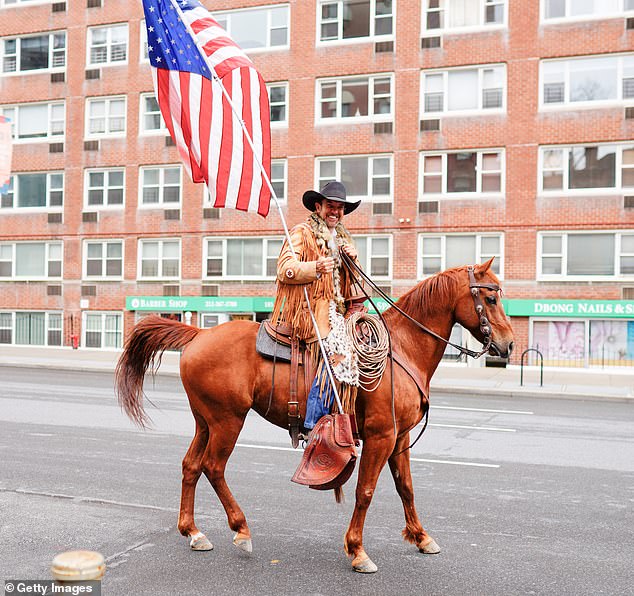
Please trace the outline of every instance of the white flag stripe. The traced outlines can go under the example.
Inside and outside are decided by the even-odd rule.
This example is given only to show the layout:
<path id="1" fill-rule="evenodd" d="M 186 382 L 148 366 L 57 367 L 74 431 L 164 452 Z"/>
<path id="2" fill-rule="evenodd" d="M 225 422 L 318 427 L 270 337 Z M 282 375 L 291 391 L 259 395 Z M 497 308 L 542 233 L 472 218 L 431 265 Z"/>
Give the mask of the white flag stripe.
<path id="1" fill-rule="evenodd" d="M 263 150 L 262 135 L 261 127 L 254 125 L 260 121 L 260 88 L 258 73 L 253 69 L 248 69 L 250 80 L 250 94 L 252 103 L 251 108 L 253 127 L 253 133 L 252 138 L 254 149 L 252 156 L 253 166 L 252 190 L 250 194 L 249 211 L 253 210 L 257 211 L 259 200 L 260 191 L 263 183 L 260 167 L 255 155 L 262 155 Z"/>
<path id="2" fill-rule="evenodd" d="M 199 127 L 200 105 L 200 101 L 202 90 L 202 78 L 199 76 L 191 76 L 189 80 L 189 96 L 187 99 L 189 105 L 191 128 L 191 138 L 192 138 L 190 150 L 197 165 L 200 169 L 201 161 L 201 144 Z"/>
<path id="3" fill-rule="evenodd" d="M 221 150 L 223 109 L 223 95 L 219 84 L 216 80 L 212 80 L 212 100 L 211 129 L 208 151 L 208 164 L 209 178 L 215 180 L 218 178 L 219 170 L 219 162 Z M 217 195 L 215 186 L 209 190 L 213 201 L 215 201 Z"/>
<path id="4" fill-rule="evenodd" d="M 232 46 L 224 46 L 214 52 L 209 56 L 207 56 L 207 62 L 215 69 L 226 60 L 238 57 L 242 57 L 244 55 L 238 49 Z"/>

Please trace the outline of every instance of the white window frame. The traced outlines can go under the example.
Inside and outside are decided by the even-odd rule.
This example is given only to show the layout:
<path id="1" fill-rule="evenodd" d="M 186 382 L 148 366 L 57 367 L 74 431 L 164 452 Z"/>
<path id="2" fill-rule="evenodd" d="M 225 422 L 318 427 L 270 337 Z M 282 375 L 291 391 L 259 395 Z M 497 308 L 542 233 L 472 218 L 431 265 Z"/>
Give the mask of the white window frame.
<path id="1" fill-rule="evenodd" d="M 59 280 L 63 279 L 64 271 L 64 244 L 60 241 L 22 241 L 18 242 L 1 242 L 0 247 L 4 247 L 9 246 L 11 250 L 11 276 L 0 277 L 0 280 L 33 281 Z M 60 247 L 60 272 L 59 276 L 40 275 L 41 276 L 25 276 L 16 274 L 16 248 L 18 244 L 43 244 L 45 247 L 45 267 L 48 271 L 51 262 L 57 262 L 57 259 L 53 260 L 50 256 L 51 249 L 53 245 Z"/>
<path id="2" fill-rule="evenodd" d="M 2 76 L 21 76 L 31 74 L 61 72 L 65 72 L 67 61 L 67 33 L 64 29 L 58 31 L 46 32 L 17 36 L 4 37 L 1 39 L 2 43 L 2 54 L 1 58 L 2 70 L 1 72 Z M 49 36 L 48 63 L 48 67 L 37 69 L 20 70 L 21 48 L 23 39 Z M 4 62 L 7 57 L 6 51 L 6 41 L 16 41 L 16 53 L 11 55 L 15 56 L 15 70 L 7 71 L 4 70 Z M 61 49 L 54 49 L 55 36 L 64 35 L 64 47 Z M 61 54 L 63 58 L 63 64 L 60 66 L 53 66 L 54 61 L 57 54 Z"/>
<path id="3" fill-rule="evenodd" d="M 171 209 L 180 208 L 183 200 L 183 169 L 180 164 L 158 164 L 139 167 L 139 171 L 138 182 L 139 186 L 138 197 L 138 210 L 149 209 Z M 144 177 L 144 173 L 149 170 L 159 170 L 159 180 L 158 184 L 159 194 L 159 200 L 155 203 L 143 203 Z M 165 202 L 165 173 L 166 169 L 175 169 L 178 168 L 179 174 L 179 180 L 178 184 L 179 194 L 179 202 Z M 173 184 L 168 187 L 173 187 Z"/>
<path id="4" fill-rule="evenodd" d="M 477 148 L 446 151 L 422 151 L 419 155 L 419 185 L 418 194 L 420 202 L 443 200 L 453 200 L 495 198 L 503 198 L 505 194 L 506 162 L 505 149 L 499 147 L 485 149 Z M 448 182 L 447 163 L 448 154 L 458 154 L 461 153 L 476 153 L 476 192 L 447 192 L 447 186 Z M 494 173 L 499 170 L 483 170 L 483 155 L 491 153 L 500 153 L 500 190 L 493 192 L 482 192 L 482 174 Z M 440 176 L 442 189 L 440 193 L 424 193 L 424 184 L 425 180 L 424 163 L 426 157 L 441 157 L 442 163 Z"/>
<path id="5" fill-rule="evenodd" d="M 156 94 L 153 92 L 140 93 L 139 108 L 139 136 L 166 136 L 170 134 L 168 129 L 165 123 L 159 105 L 158 112 L 149 112 L 145 111 L 145 100 L 153 97 L 156 101 Z M 145 126 L 145 117 L 149 115 L 153 115 L 157 113 L 159 114 L 161 126 L 157 129 L 147 129 Z"/>
<path id="6" fill-rule="evenodd" d="M 540 25 L 553 25 L 575 21 L 585 21 L 602 20 L 614 18 L 621 18 L 634 15 L 634 9 L 625 11 L 627 0 L 621 0 L 621 7 L 616 12 L 597 15 L 592 14 L 588 15 L 584 15 L 570 16 L 571 0 L 565 0 L 565 16 L 553 18 L 546 18 L 546 0 L 540 0 Z"/>
<path id="7" fill-rule="evenodd" d="M 82 323 L 81 344 L 83 349 L 106 350 L 119 350 L 123 347 L 124 323 L 124 313 L 120 311 L 96 311 L 84 310 L 82 313 Z M 101 335 L 100 346 L 90 347 L 86 346 L 86 335 L 88 331 L 87 324 L 88 315 L 92 317 L 97 316 L 101 316 Z M 116 346 L 106 346 L 104 340 L 107 332 L 105 324 L 106 318 L 108 316 L 116 316 L 120 321 L 119 329 L 118 333 L 119 339 Z"/>
<path id="8" fill-rule="evenodd" d="M 23 5 L 26 7 L 31 6 L 35 6 L 45 4 L 50 4 L 55 0 L 33 0 L 35 1 L 27 0 L 0 0 L 0 9 L 7 8 L 19 8 Z"/>
<path id="9" fill-rule="evenodd" d="M 15 172 L 11 177 L 11 191 L 13 195 L 13 207 L 4 207 L 0 206 L 0 213 L 8 213 L 51 212 L 58 212 L 63 211 L 64 205 L 65 177 L 64 171 L 58 171 L 30 172 Z M 17 206 L 20 192 L 18 182 L 17 193 L 15 182 L 18 177 L 28 175 L 33 175 L 36 174 L 46 174 L 46 203 L 44 206 L 24 207 Z M 56 191 L 61 191 L 62 195 L 62 204 L 51 206 L 50 202 L 51 198 L 51 193 Z M 52 187 L 51 177 L 54 175 L 61 175 L 62 182 L 61 187 Z"/>
<path id="10" fill-rule="evenodd" d="M 420 118 L 423 120 L 477 115 L 481 116 L 506 113 L 507 107 L 508 76 L 506 63 L 489 64 L 450 68 L 421 70 L 420 81 L 420 102 L 419 106 Z M 477 91 L 478 101 L 478 107 L 473 109 L 459 110 L 448 110 L 449 80 L 449 73 L 459 71 L 477 71 L 478 79 L 478 87 Z M 500 107 L 483 108 L 484 77 L 485 71 L 501 67 L 503 76 L 502 103 Z M 442 75 L 443 79 L 443 110 L 425 112 L 425 79 L 427 75 L 432 76 Z"/>
<path id="11" fill-rule="evenodd" d="M 378 280 L 384 283 L 392 280 L 393 274 L 393 238 L 392 234 L 355 234 L 352 238 L 356 245 L 358 246 L 359 241 L 363 240 L 367 242 L 366 258 L 365 262 L 360 262 L 361 268 L 374 279 Z M 373 258 L 388 258 L 388 275 L 379 275 L 372 272 L 372 267 L 371 263 Z M 375 240 L 384 240 L 388 239 L 388 250 L 387 254 L 378 253 L 374 254 L 372 249 Z"/>
<path id="12" fill-rule="evenodd" d="M 64 99 L 60 101 L 38 102 L 4 105 L 0 106 L 0 113 L 6 116 L 8 111 L 12 112 L 9 118 L 11 118 L 11 132 L 13 144 L 42 143 L 56 141 L 63 142 L 65 138 L 66 110 L 66 103 Z M 36 137 L 16 138 L 21 116 L 19 112 L 24 112 L 28 107 L 46 105 L 48 109 L 48 113 L 46 125 L 47 133 L 45 136 Z M 62 106 L 63 120 L 53 120 L 53 109 Z M 57 133 L 53 124 L 62 122 L 61 131 Z M 21 117 L 25 117 L 23 113 Z"/>
<path id="13" fill-rule="evenodd" d="M 86 64 L 88 68 L 98 68 L 110 66 L 128 65 L 130 47 L 129 38 L 129 26 L 127 22 L 122 23 L 116 23 L 106 24 L 88 27 L 86 31 Z M 93 48 L 92 37 L 95 30 L 106 29 L 106 39 L 105 46 L 107 57 L 106 61 L 100 62 L 92 62 L 91 57 L 91 51 Z M 125 27 L 126 34 L 125 51 L 125 60 L 112 60 L 112 31 L 118 27 Z"/>
<path id="14" fill-rule="evenodd" d="M 536 252 L 537 258 L 536 268 L 538 281 L 570 281 L 574 282 L 597 281 L 630 281 L 634 278 L 634 274 L 620 274 L 620 256 L 632 256 L 631 253 L 624 253 L 621 249 L 622 235 L 634 235 L 634 230 L 607 230 L 585 230 L 537 231 L 537 248 Z M 588 235 L 594 234 L 601 235 L 611 234 L 615 236 L 614 249 L 614 275 L 567 275 L 568 236 L 579 235 Z M 542 259 L 549 256 L 561 257 L 561 274 L 544 274 Z M 547 237 L 561 237 L 561 253 L 543 253 L 543 239 Z"/>
<path id="15" fill-rule="evenodd" d="M 275 279 L 276 275 L 268 276 L 266 274 L 268 255 L 268 242 L 274 242 L 279 243 L 281 249 L 284 239 L 282 236 L 240 236 L 218 237 L 209 236 L 203 238 L 203 250 L 202 279 L 206 281 L 221 280 L 253 280 L 270 281 Z M 263 275 L 229 275 L 227 272 L 227 242 L 236 240 L 258 240 L 262 241 L 261 263 Z M 221 275 L 211 276 L 207 274 L 207 263 L 209 258 L 208 245 L 210 241 L 221 243 L 222 249 L 222 271 Z M 274 256 L 276 262 L 279 255 L 279 249 Z"/>
<path id="16" fill-rule="evenodd" d="M 284 105 L 285 120 L 273 121 L 271 118 L 270 124 L 272 128 L 284 128 L 288 127 L 289 111 L 289 85 L 288 81 L 283 81 L 279 82 L 267 83 L 266 86 L 268 94 L 270 108 L 274 105 L 271 100 L 271 88 L 284 88 L 285 98 L 283 104 L 280 102 L 275 102 L 275 105 Z"/>
<path id="17" fill-rule="evenodd" d="M 88 140 L 93 139 L 120 138 L 125 137 L 127 133 L 127 96 L 123 95 L 111 96 L 87 97 L 85 103 L 85 133 L 84 138 Z M 90 114 L 91 105 L 103 102 L 105 113 L 103 117 L 105 124 L 106 130 L 103 132 L 92 133 L 90 129 L 91 123 L 93 119 Z M 110 131 L 112 121 L 121 117 L 110 114 L 112 102 L 123 102 L 124 109 L 123 114 L 123 130 Z"/>
<path id="18" fill-rule="evenodd" d="M 0 343 L 0 346 L 5 345 L 35 346 L 50 347 L 60 347 L 64 345 L 64 313 L 61 311 L 46 311 L 32 309 L 28 310 L 17 310 L 13 311 L 7 310 L 1 310 L 0 314 L 9 314 L 11 317 L 11 343 Z M 16 344 L 16 322 L 18 313 L 31 313 L 44 314 L 45 318 L 44 337 L 44 344 Z M 49 333 L 52 331 L 60 331 L 60 343 L 49 343 Z M 61 327 L 51 327 L 51 316 L 59 317 Z M 2 327 L 2 329 L 8 329 L 8 327 Z"/>
<path id="19" fill-rule="evenodd" d="M 376 10 L 377 0 L 367 0 L 370 6 L 369 35 L 351 38 L 343 38 L 343 26 L 344 4 L 343 0 L 318 0 L 316 4 L 316 46 L 346 45 L 357 43 L 364 43 L 370 41 L 389 41 L 394 39 L 394 32 L 396 21 L 396 0 L 392 1 L 392 12 L 388 15 L 377 15 Z M 388 34 L 376 34 L 376 25 L 377 19 L 391 18 L 392 22 L 392 32 Z M 329 23 L 337 23 L 337 37 L 330 39 L 321 39 L 321 26 Z M 337 4 L 337 19 L 322 19 L 322 7 L 326 4 Z"/>
<path id="20" fill-rule="evenodd" d="M 182 244 L 180 238 L 141 238 L 138 240 L 137 261 L 137 280 L 142 281 L 180 280 L 182 276 Z M 157 276 L 142 276 L 143 246 L 148 243 L 158 243 L 159 253 L 158 259 L 159 269 Z M 175 242 L 178 244 L 178 254 L 179 272 L 177 276 L 167 276 L 163 274 L 164 248 L 165 244 Z"/>
<path id="21" fill-rule="evenodd" d="M 273 5 L 264 5 L 246 8 L 223 11 L 213 11 L 212 15 L 214 19 L 218 20 L 220 24 L 226 31 L 231 38 L 236 39 L 236 41 L 246 53 L 258 53 L 290 49 L 291 31 L 291 17 L 289 4 L 275 4 Z M 232 27 L 231 18 L 238 18 L 241 13 L 257 11 L 261 11 L 266 9 L 266 18 L 267 44 L 265 47 L 257 48 L 245 48 L 231 31 Z M 287 43 L 283 45 L 271 45 L 271 34 L 273 30 L 281 27 L 272 25 L 272 10 L 278 9 L 283 7 L 287 9 L 286 17 Z"/>
<path id="22" fill-rule="evenodd" d="M 358 195 L 348 194 L 348 199 L 357 200 L 374 203 L 394 203 L 394 159 L 392 153 L 381 153 L 379 154 L 365 154 L 325 156 L 315 158 L 315 171 L 314 176 L 315 184 L 315 188 L 321 188 L 326 182 L 334 180 L 338 181 L 342 180 L 341 167 L 341 160 L 350 159 L 366 158 L 368 161 L 368 167 L 367 186 L 369 193 L 368 195 Z M 374 175 L 374 159 L 389 159 L 389 171 L 390 191 L 389 195 L 372 195 L 372 183 L 375 178 L 383 178 L 387 176 Z M 322 180 L 320 177 L 320 165 L 324 162 L 330 162 L 335 161 L 335 175 Z"/>
<path id="23" fill-rule="evenodd" d="M 144 64 L 149 64 L 149 57 L 148 44 L 146 23 L 146 19 L 141 19 L 139 26 L 139 63 Z"/>
<path id="24" fill-rule="evenodd" d="M 110 239 L 106 240 L 85 238 L 82 244 L 82 279 L 88 280 L 118 281 L 123 279 L 125 262 L 125 243 L 123 239 Z M 102 255 L 101 259 L 102 267 L 102 275 L 88 275 L 88 244 L 100 244 L 102 247 Z M 121 273 L 118 275 L 107 275 L 107 261 L 113 259 L 108 259 L 107 254 L 107 247 L 111 244 L 121 244 Z"/>
<path id="25" fill-rule="evenodd" d="M 475 237 L 476 243 L 475 253 L 476 263 L 482 263 L 494 255 L 499 265 L 499 273 L 496 274 L 499 280 L 504 280 L 504 270 L 505 258 L 504 253 L 505 237 L 503 232 L 467 232 L 445 233 L 422 233 L 418 234 L 417 245 L 417 279 L 421 279 L 430 277 L 435 274 L 423 273 L 423 238 L 439 238 L 441 242 L 441 249 L 439 254 L 431 256 L 439 257 L 441 260 L 440 272 L 447 269 L 446 252 L 446 239 L 450 236 L 471 236 Z M 493 255 L 482 252 L 482 239 L 494 237 L 499 239 L 499 254 Z M 466 266 L 472 263 L 465 263 Z"/>
<path id="26" fill-rule="evenodd" d="M 278 159 L 271 159 L 271 183 L 274 185 L 279 182 L 283 183 L 284 187 L 284 192 L 282 196 L 278 195 L 277 197 L 280 203 L 284 205 L 287 201 L 288 193 L 288 160 L 285 158 Z M 273 165 L 280 166 L 283 168 L 283 178 L 278 178 L 273 175 Z"/>
<path id="27" fill-rule="evenodd" d="M 624 187 L 622 183 L 623 159 L 623 150 L 628 149 L 634 149 L 634 140 L 630 143 L 601 143 L 566 145 L 545 145 L 539 146 L 538 159 L 538 172 L 537 187 L 539 195 L 548 196 L 574 196 L 613 195 L 634 194 L 634 187 Z M 615 147 L 615 187 L 597 188 L 569 189 L 569 164 L 570 150 L 579 147 L 602 147 L 600 146 Z M 544 157 L 545 152 L 551 150 L 562 151 L 562 168 L 563 180 L 561 189 L 543 189 Z"/>
<path id="28" fill-rule="evenodd" d="M 100 210 L 122 210 L 125 206 L 126 199 L 125 195 L 126 187 L 126 169 L 123 167 L 101 168 L 87 168 L 84 173 L 84 209 L 89 211 Z M 113 189 L 122 188 L 122 204 L 109 204 L 107 201 L 108 190 Z M 89 204 L 89 193 L 91 189 L 96 189 L 101 188 L 103 192 L 103 197 L 106 202 L 101 204 Z M 90 173 L 104 173 L 104 185 L 100 187 L 90 187 Z M 122 186 L 111 185 L 109 180 L 110 174 L 116 172 L 123 172 L 123 178 Z"/>
<path id="29" fill-rule="evenodd" d="M 576 56 L 572 58 L 540 60 L 539 71 L 539 110 L 545 112 L 584 109 L 592 109 L 634 105 L 634 97 L 628 98 L 623 98 L 623 84 L 625 79 L 624 70 L 624 62 L 627 57 L 634 63 L 634 52 L 619 54 L 599 54 Z M 603 99 L 583 101 L 570 101 L 570 68 L 572 63 L 582 60 L 604 59 L 611 58 L 616 60 L 617 82 L 616 80 L 617 95 L 616 99 Z M 564 101 L 544 103 L 544 65 L 555 63 L 561 63 L 563 68 Z M 626 78 L 634 80 L 634 71 L 631 76 Z"/>
<path id="30" fill-rule="evenodd" d="M 427 29 L 427 14 L 430 12 L 446 12 L 447 8 L 427 9 L 428 0 L 422 0 L 421 5 L 421 37 L 435 37 L 444 34 L 461 34 L 484 31 L 501 30 L 508 27 L 509 0 L 475 0 L 480 4 L 479 9 L 479 16 L 480 20 L 477 25 L 470 25 L 455 27 L 443 27 Z M 486 23 L 486 5 L 498 6 L 499 5 L 504 5 L 504 17 L 502 23 Z"/>
<path id="31" fill-rule="evenodd" d="M 356 124 L 366 122 L 392 122 L 394 118 L 395 100 L 395 89 L 394 72 L 354 75 L 335 77 L 320 78 L 316 80 L 316 87 L 315 124 L 320 125 L 326 125 L 351 123 Z M 368 79 L 368 116 L 358 116 L 342 117 L 342 82 L 356 79 Z M 377 97 L 385 97 L 384 93 L 377 95 L 374 91 L 375 82 L 381 79 L 390 79 L 390 113 L 383 113 L 374 114 L 374 102 Z M 322 100 L 321 84 L 336 83 L 336 94 L 334 99 L 336 103 L 336 116 L 325 118 L 321 117 L 321 104 L 334 101 L 330 98 Z"/>

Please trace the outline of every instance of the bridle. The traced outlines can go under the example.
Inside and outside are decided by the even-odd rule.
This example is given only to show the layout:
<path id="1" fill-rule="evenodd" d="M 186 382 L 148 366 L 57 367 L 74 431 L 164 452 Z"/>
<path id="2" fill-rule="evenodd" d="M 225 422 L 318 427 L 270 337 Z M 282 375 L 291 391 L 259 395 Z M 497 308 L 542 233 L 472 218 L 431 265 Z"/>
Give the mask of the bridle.
<path id="1" fill-rule="evenodd" d="M 479 352 L 469 349 L 444 338 L 415 319 L 405 312 L 379 287 L 369 277 L 345 252 L 341 251 L 342 259 L 350 271 L 356 270 L 360 277 L 398 312 L 412 322 L 423 331 L 435 338 L 456 349 L 461 353 L 476 359 L 480 357 L 490 349 L 492 342 L 492 327 L 486 315 L 486 311 L 480 295 L 480 289 L 487 289 L 498 292 L 501 290 L 498 284 L 478 282 L 475 278 L 473 266 L 468 266 L 467 271 L 469 278 L 469 288 L 473 299 L 475 310 L 479 320 L 479 328 L 484 338 L 483 349 Z M 361 283 L 357 283 L 361 290 L 378 312 L 375 305 Z"/>

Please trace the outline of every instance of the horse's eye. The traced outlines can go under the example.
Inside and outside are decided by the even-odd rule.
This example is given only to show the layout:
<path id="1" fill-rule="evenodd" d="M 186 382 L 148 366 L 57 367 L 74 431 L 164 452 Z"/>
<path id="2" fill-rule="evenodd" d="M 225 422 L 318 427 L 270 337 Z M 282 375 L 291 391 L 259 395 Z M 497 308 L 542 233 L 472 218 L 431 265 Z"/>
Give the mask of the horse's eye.
<path id="1" fill-rule="evenodd" d="M 486 298 L 486 302 L 489 304 L 494 305 L 497 303 L 497 300 L 495 296 L 487 296 Z"/>

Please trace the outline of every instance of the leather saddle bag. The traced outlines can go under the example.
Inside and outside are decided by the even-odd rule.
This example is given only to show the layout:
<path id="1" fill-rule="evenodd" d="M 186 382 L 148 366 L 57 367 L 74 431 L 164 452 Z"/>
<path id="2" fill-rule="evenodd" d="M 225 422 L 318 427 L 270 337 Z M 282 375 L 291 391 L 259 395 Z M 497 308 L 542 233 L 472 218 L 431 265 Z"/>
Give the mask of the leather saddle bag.
<path id="1" fill-rule="evenodd" d="M 294 475 L 291 480 L 296 483 L 308 486 L 313 489 L 320 490 L 334 489 L 343 485 L 352 475 L 357 457 L 356 444 L 353 436 L 355 424 L 353 415 L 347 414 L 330 414 L 322 417 L 316 424 L 311 433 L 301 461 Z"/>

